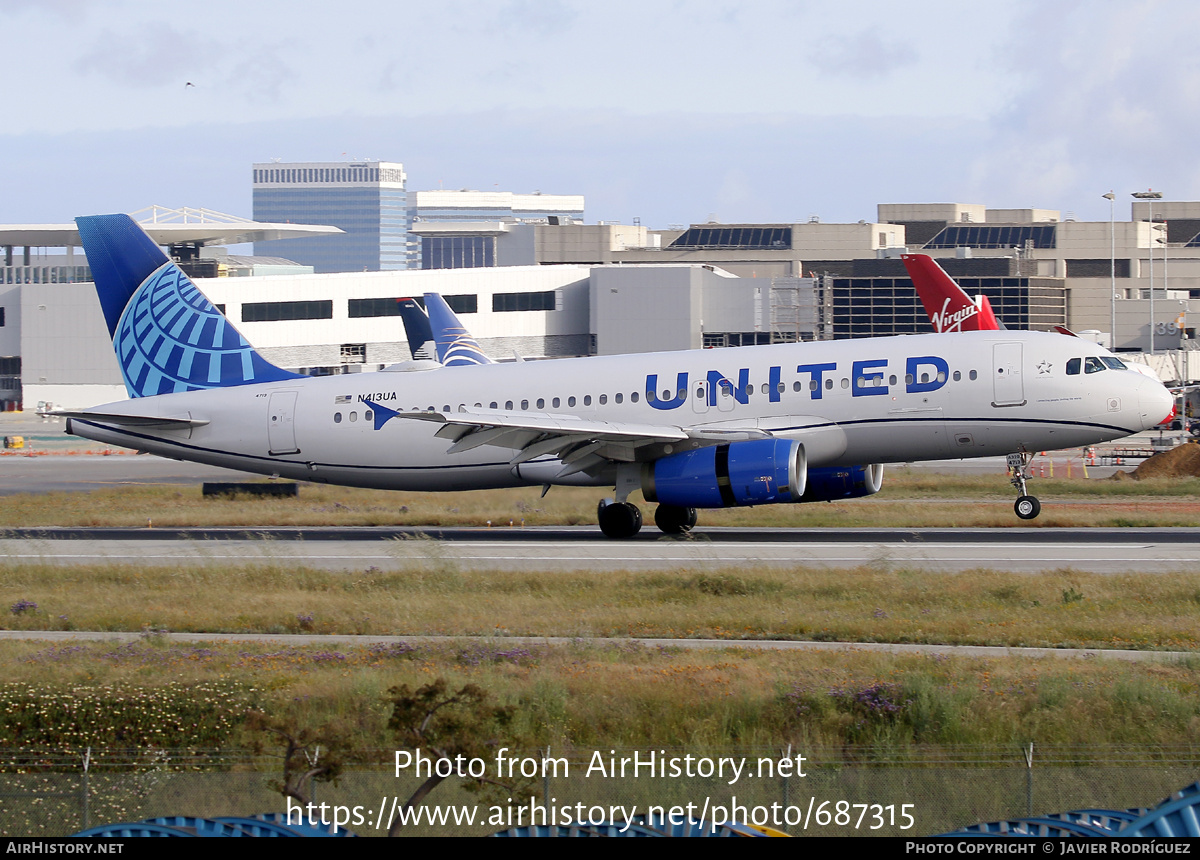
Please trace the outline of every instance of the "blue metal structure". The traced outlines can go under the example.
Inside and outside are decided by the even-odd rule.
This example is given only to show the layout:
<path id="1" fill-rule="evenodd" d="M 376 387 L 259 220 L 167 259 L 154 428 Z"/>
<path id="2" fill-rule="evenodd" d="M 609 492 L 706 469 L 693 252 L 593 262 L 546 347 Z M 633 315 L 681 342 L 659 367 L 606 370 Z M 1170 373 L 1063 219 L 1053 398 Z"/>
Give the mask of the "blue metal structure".
<path id="1" fill-rule="evenodd" d="M 1124 837 L 1200 837 L 1200 781 L 1177 792 L 1150 811 L 1126 825 L 1117 835 Z"/>
<path id="2" fill-rule="evenodd" d="M 1173 794 L 1151 809 L 1108 810 L 1100 809 L 1086 809 L 1049 815 L 976 824 L 939 836 L 956 836 L 1052 837 L 1077 836 L 1134 838 L 1141 837 L 1200 837 L 1200 781 Z"/>
<path id="3" fill-rule="evenodd" d="M 187 816 L 165 816 L 138 822 L 109 824 L 90 828 L 71 835 L 78 837 L 122 838 L 137 837 L 352 837 L 357 835 L 349 830 L 319 823 L 288 824 L 288 815 L 281 813 L 266 813 L 251 817 L 224 816 L 211 819 Z"/>

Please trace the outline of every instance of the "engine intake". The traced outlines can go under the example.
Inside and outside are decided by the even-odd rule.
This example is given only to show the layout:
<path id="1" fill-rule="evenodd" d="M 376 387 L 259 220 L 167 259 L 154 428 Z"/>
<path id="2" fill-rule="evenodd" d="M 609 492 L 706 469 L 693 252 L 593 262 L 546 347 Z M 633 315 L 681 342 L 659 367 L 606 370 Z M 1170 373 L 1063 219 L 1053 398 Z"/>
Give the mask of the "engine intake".
<path id="1" fill-rule="evenodd" d="M 647 501 L 686 507 L 710 508 L 799 502 L 805 494 L 807 465 L 803 444 L 793 440 L 764 439 L 711 446 L 662 458 L 649 465 L 643 472 L 642 489 Z"/>
<path id="2" fill-rule="evenodd" d="M 875 494 L 881 489 L 883 474 L 883 464 L 870 464 L 872 465 L 845 467 L 827 467 L 808 470 L 805 492 L 800 502 L 825 501 L 847 498 L 855 498 Z"/>

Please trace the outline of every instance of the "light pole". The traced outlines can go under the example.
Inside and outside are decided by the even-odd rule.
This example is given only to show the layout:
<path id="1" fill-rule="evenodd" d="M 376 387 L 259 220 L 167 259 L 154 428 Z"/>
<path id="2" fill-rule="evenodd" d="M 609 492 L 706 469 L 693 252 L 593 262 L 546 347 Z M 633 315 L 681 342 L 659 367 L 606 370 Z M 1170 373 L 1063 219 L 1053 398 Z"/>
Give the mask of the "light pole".
<path id="1" fill-rule="evenodd" d="M 1167 292 L 1169 288 L 1168 277 L 1168 260 L 1169 238 L 1169 225 L 1165 222 L 1162 226 L 1162 234 L 1161 241 L 1163 245 L 1163 282 L 1164 298 L 1167 298 Z"/>
<path id="2" fill-rule="evenodd" d="M 1163 224 L 1156 224 L 1152 227 L 1163 235 L 1155 237 L 1155 244 L 1161 244 L 1163 247 L 1163 274 L 1162 276 L 1164 295 L 1168 289 L 1168 250 L 1167 225 Z"/>
<path id="3" fill-rule="evenodd" d="M 1110 203 L 1110 302 L 1111 308 L 1110 331 L 1110 351 L 1116 351 L 1116 318 L 1115 307 L 1116 303 L 1115 282 L 1115 193 L 1111 191 L 1103 195 Z"/>
<path id="4" fill-rule="evenodd" d="M 1154 297 L 1153 292 L 1154 288 L 1153 273 L 1154 250 L 1153 231 L 1154 222 L 1152 209 L 1154 200 L 1162 198 L 1163 193 L 1149 190 L 1145 192 L 1135 192 L 1131 195 L 1137 199 L 1147 200 L 1148 206 L 1148 217 L 1151 227 L 1151 241 L 1149 245 L 1149 305 L 1150 327 L 1150 354 L 1154 354 L 1155 349 L 1154 330 Z"/>

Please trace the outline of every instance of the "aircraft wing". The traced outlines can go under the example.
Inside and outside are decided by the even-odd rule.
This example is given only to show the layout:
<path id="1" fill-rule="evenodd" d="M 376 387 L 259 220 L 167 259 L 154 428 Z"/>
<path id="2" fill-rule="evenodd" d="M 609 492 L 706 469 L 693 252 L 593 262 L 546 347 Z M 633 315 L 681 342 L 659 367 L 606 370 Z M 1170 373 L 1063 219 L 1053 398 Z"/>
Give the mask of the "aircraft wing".
<path id="1" fill-rule="evenodd" d="M 373 403 L 377 421 L 382 423 L 394 416 L 442 424 L 435 435 L 453 442 L 447 453 L 457 453 L 485 445 L 510 449 L 516 452 L 510 462 L 513 466 L 547 455 L 558 457 L 565 465 L 560 478 L 598 466 L 608 461 L 631 462 L 663 455 L 662 446 L 697 440 L 709 444 L 767 438 L 772 434 L 753 426 L 689 427 L 591 420 L 565 414 L 493 412 L 474 410 L 446 413 L 425 411 L 398 413 Z"/>

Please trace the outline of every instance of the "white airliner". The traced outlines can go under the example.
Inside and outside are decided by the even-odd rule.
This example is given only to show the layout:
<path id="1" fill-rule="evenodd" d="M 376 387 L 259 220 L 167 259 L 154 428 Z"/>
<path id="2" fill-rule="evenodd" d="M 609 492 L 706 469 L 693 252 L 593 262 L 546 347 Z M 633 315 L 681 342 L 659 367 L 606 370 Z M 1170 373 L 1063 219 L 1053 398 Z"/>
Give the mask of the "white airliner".
<path id="1" fill-rule="evenodd" d="M 557 484 L 615 487 L 614 499 L 599 504 L 600 528 L 609 537 L 632 537 L 641 527 L 641 512 L 628 499 L 636 490 L 658 505 L 654 522 L 667 534 L 692 529 L 698 508 L 830 500 L 874 494 L 881 488 L 883 463 L 1007 454 L 1019 460 L 1017 514 L 1036 517 L 1038 501 L 1024 492 L 1029 452 L 1093 444 L 1151 428 L 1170 410 L 1171 397 L 1161 384 L 1131 371 L 1094 343 L 1047 333 L 989 331 L 452 367 L 417 360 L 377 372 L 313 378 L 291 373 L 266 362 L 130 217 L 110 214 L 76 219 L 131 399 L 66 414 L 67 432 L 168 457 L 303 480 L 398 490 L 437 491 Z M 1067 372 L 1079 360 L 1097 369 L 1085 375 Z"/>
<path id="2" fill-rule="evenodd" d="M 994 330 L 1002 330 L 1006 327 L 996 318 L 986 294 L 980 294 L 973 299 L 954 282 L 934 259 L 927 255 L 907 254 L 901 257 L 916 291 L 926 310 L 936 332 Z M 1161 382 L 1159 375 L 1147 364 L 1122 358 L 1125 367 Z M 1064 326 L 1056 325 L 1053 329 L 1060 334 L 1075 337 L 1079 335 Z M 1173 403 L 1172 408 L 1161 423 L 1165 424 L 1177 414 Z M 1068 372 L 1080 373 L 1080 362 L 1068 366 Z M 1170 389 L 1173 395 L 1181 393 L 1185 388 Z"/>

